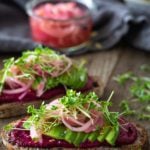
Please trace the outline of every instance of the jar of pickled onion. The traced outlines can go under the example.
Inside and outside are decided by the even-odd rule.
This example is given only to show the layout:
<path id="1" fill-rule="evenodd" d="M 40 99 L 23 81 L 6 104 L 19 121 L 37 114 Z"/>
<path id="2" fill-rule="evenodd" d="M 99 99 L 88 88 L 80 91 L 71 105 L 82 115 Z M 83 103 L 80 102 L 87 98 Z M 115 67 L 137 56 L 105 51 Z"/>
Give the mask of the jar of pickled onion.
<path id="1" fill-rule="evenodd" d="M 30 1 L 27 5 L 27 12 L 28 12 L 31 31 L 32 39 L 35 41 L 47 46 L 62 50 L 75 50 L 80 47 L 85 46 L 90 37 L 92 28 L 92 20 L 91 16 L 90 11 L 85 5 L 76 1 L 64 0 L 36 0 L 34 1 Z"/>

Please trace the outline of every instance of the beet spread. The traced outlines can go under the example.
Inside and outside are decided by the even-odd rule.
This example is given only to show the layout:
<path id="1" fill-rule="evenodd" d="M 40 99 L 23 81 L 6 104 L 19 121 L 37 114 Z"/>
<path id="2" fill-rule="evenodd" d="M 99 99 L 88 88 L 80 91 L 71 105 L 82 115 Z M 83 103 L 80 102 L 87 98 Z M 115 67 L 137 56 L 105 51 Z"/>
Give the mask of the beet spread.
<path id="1" fill-rule="evenodd" d="M 12 94 L 14 95 L 6 94 L 1 94 L 0 97 L 0 104 L 6 103 L 17 102 L 28 102 L 33 101 L 39 99 L 47 100 L 58 95 L 65 94 L 65 88 L 62 86 L 58 86 L 56 87 L 51 89 L 46 91 L 47 92 L 44 92 L 42 96 L 38 97 L 36 96 L 36 92 L 32 90 L 30 90 L 22 100 L 19 100 L 19 98 L 20 94 Z M 86 91 L 90 90 L 94 85 L 94 82 L 92 78 L 90 77 L 89 77 L 87 82 L 85 86 L 81 89 L 79 90 L 83 92 Z"/>
<path id="2" fill-rule="evenodd" d="M 12 145 L 17 145 L 21 147 L 28 147 L 45 148 L 61 147 L 68 148 L 73 148 L 74 146 L 74 145 L 67 142 L 63 140 L 58 140 L 45 135 L 42 136 L 42 141 L 38 142 L 33 141 L 30 136 L 30 132 L 29 131 L 19 130 L 14 130 L 9 133 L 9 137 L 8 139 L 9 143 L 14 144 Z M 123 145 L 132 144 L 137 138 L 137 131 L 133 124 L 127 122 L 123 125 L 123 128 L 120 128 L 120 132 L 116 142 L 115 146 L 119 146 Z M 110 146 L 108 143 L 104 142 L 101 143 L 97 141 L 93 142 L 91 142 L 87 140 L 83 143 L 80 144 L 80 148 L 90 148 L 104 146 Z M 15 126 L 18 128 L 22 128 L 22 121 L 21 121 Z M 120 124 L 122 124 L 121 122 Z"/>

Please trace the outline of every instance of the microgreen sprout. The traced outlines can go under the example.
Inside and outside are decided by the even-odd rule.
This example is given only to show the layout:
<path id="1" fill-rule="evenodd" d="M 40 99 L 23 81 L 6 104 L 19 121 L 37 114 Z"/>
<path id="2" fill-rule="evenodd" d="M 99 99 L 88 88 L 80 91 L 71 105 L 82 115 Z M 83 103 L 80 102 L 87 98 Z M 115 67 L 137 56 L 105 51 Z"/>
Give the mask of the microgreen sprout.
<path id="1" fill-rule="evenodd" d="M 146 64 L 144 64 L 139 68 L 143 71 L 150 72 L 150 65 Z"/>
<path id="2" fill-rule="evenodd" d="M 139 114 L 138 117 L 139 120 L 150 120 L 150 114 L 146 114 L 142 113 L 143 114 Z"/>
<path id="3" fill-rule="evenodd" d="M 116 81 L 121 85 L 123 85 L 134 76 L 132 72 L 129 72 L 122 74 L 115 77 L 114 78 L 115 82 Z"/>
<path id="4" fill-rule="evenodd" d="M 8 89 L 12 89 L 13 82 L 15 82 L 15 86 L 18 83 L 24 83 L 20 85 L 25 85 L 30 82 L 32 83 L 29 88 L 33 90 L 38 91 L 39 89 L 40 81 L 44 81 L 44 87 L 42 91 L 43 93 L 47 90 L 55 87 L 59 85 L 62 85 L 68 88 L 68 87 L 74 89 L 78 89 L 82 88 L 86 84 L 88 76 L 87 75 L 87 71 L 83 63 L 79 64 L 75 62 L 73 63 L 72 64 L 72 60 L 64 55 L 61 55 L 54 51 L 48 48 L 37 47 L 34 51 L 29 50 L 25 52 L 23 52 L 22 56 L 16 59 L 12 58 L 4 61 L 4 67 L 0 72 L 0 94 L 2 93 L 4 88 L 5 88 L 5 83 L 8 87 Z M 10 78 L 16 80 L 11 82 L 10 84 L 9 80 Z M 18 81 L 17 83 L 14 81 Z"/>
<path id="5" fill-rule="evenodd" d="M 114 93 L 114 92 L 111 93 L 107 101 L 105 101 L 99 100 L 98 96 L 93 92 L 90 92 L 86 95 L 79 92 L 77 92 L 73 90 L 67 90 L 66 96 L 64 96 L 61 98 L 55 100 L 49 104 L 47 105 L 43 103 L 41 105 L 39 109 L 37 109 L 33 106 L 29 106 L 27 111 L 31 116 L 24 121 L 23 124 L 23 128 L 17 130 L 29 130 L 31 135 L 31 133 L 35 130 L 40 133 L 40 135 L 44 134 L 50 136 L 54 133 L 57 132 L 56 129 L 60 130 L 60 132 L 63 131 L 64 136 L 69 129 L 71 132 L 75 132 L 71 130 L 71 128 L 64 122 L 64 116 L 66 117 L 65 119 L 70 118 L 77 123 L 78 123 L 78 127 L 76 125 L 72 128 L 84 128 L 84 124 L 88 124 L 91 126 L 96 125 L 95 126 L 95 130 L 97 131 L 101 129 L 101 128 L 105 128 L 105 123 L 109 126 L 110 132 L 106 138 L 106 140 L 110 143 L 108 144 L 114 145 L 119 133 L 119 129 L 120 125 L 118 121 L 120 116 L 121 115 L 117 112 L 110 112 L 108 108 L 111 104 L 111 102 L 110 101 Z M 18 129 L 13 127 L 9 125 L 4 128 L 8 131 L 12 130 L 16 130 Z M 95 122 L 98 118 L 105 122 L 104 124 L 102 123 L 101 125 L 97 124 L 95 125 Z M 81 134 L 87 134 L 89 133 L 84 133 L 84 131 L 77 131 L 74 133 L 81 132 L 83 133 Z M 61 136 L 60 139 L 64 139 Z M 76 146 L 79 144 L 75 144 Z M 58 135 L 57 138 L 59 139 Z M 34 130 L 33 129 L 34 126 Z"/>
<path id="6" fill-rule="evenodd" d="M 150 106 L 150 77 L 148 76 L 137 76 L 130 72 L 128 72 L 123 74 L 122 74 L 115 77 L 115 81 L 122 85 L 126 85 L 125 84 L 127 80 L 131 80 L 132 82 L 132 83 L 129 87 L 129 91 L 132 97 L 129 99 L 125 101 L 122 101 L 120 105 L 121 109 L 123 110 L 126 115 L 131 115 L 136 114 L 135 116 L 139 119 L 149 119 L 149 114 L 145 114 L 144 111 L 147 111 Z M 133 103 L 133 102 L 138 104 L 142 103 L 142 107 L 144 107 L 144 108 L 139 110 L 131 109 L 130 105 Z M 150 66 L 145 64 L 140 67 L 141 70 L 146 71 L 148 72 L 150 67 Z"/>
<path id="7" fill-rule="evenodd" d="M 126 100 L 122 100 L 124 101 L 121 101 L 120 105 L 119 105 L 123 112 L 123 114 L 128 115 L 134 115 L 135 114 L 135 110 L 132 110 L 129 105 L 129 102 Z"/>
<path id="8" fill-rule="evenodd" d="M 4 126 L 4 130 L 6 131 L 10 131 L 14 128 L 12 124 L 7 124 L 9 125 Z"/>
<path id="9" fill-rule="evenodd" d="M 1 71 L 3 75 L 1 76 L 0 83 L 0 95 L 1 93 L 2 92 L 5 81 L 5 79 L 6 79 L 10 68 L 14 63 L 14 58 L 9 58 L 11 59 L 5 60 L 5 62 L 4 67 L 2 71 Z"/>

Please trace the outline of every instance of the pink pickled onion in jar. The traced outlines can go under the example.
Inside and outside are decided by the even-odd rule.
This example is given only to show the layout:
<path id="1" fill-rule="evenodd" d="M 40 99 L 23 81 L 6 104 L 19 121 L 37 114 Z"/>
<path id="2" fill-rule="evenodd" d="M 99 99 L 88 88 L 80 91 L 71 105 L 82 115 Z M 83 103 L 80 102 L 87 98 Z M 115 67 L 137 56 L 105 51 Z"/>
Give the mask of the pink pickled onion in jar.
<path id="1" fill-rule="evenodd" d="M 32 36 L 33 40 L 34 40 L 42 44 L 52 47 L 61 49 L 64 48 L 72 47 L 77 46 L 84 43 L 88 41 L 90 37 L 92 26 L 92 21 L 90 13 L 88 8 L 82 4 L 77 2 L 64 1 L 62 0 L 61 2 L 56 0 L 47 2 L 43 2 L 32 7 L 32 10 L 28 11 L 28 13 L 30 17 L 30 24 Z"/>

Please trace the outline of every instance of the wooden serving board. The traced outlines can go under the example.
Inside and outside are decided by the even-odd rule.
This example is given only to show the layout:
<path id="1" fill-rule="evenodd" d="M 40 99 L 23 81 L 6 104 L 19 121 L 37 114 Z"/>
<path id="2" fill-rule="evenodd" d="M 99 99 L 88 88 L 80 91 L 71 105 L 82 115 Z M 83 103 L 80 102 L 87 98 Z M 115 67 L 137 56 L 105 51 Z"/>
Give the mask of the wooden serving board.
<path id="1" fill-rule="evenodd" d="M 112 109 L 114 110 L 118 110 L 118 105 L 121 100 L 126 98 L 127 97 L 126 92 L 127 94 L 128 87 L 125 88 L 127 89 L 122 88 L 112 80 L 113 76 L 117 75 L 118 74 L 123 73 L 130 70 L 130 71 L 134 71 L 137 75 L 140 74 L 139 70 L 139 66 L 143 64 L 150 64 L 150 53 L 145 52 L 141 51 L 136 51 L 133 49 L 126 48 L 120 47 L 119 47 L 112 49 L 114 50 L 100 52 L 90 53 L 81 56 L 75 57 L 73 58 L 79 60 L 84 58 L 87 62 L 87 66 L 90 75 L 99 76 L 103 82 L 105 90 L 103 98 L 108 98 L 108 97 L 113 89 L 115 92 L 115 94 L 112 99 L 113 105 Z M 134 118 L 129 118 L 144 126 L 146 128 L 150 136 L 150 121 L 138 121 L 133 117 Z M 7 119 L 0 119 L 0 128 L 6 124 L 10 122 L 19 118 L 20 117 L 13 117 L 15 118 Z M 0 56 L 0 66 L 2 66 L 2 60 L 8 57 L 6 56 Z M 0 146 L 0 150 L 5 150 L 5 149 L 1 143 Z"/>

